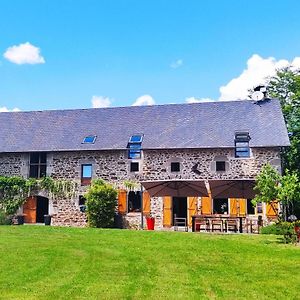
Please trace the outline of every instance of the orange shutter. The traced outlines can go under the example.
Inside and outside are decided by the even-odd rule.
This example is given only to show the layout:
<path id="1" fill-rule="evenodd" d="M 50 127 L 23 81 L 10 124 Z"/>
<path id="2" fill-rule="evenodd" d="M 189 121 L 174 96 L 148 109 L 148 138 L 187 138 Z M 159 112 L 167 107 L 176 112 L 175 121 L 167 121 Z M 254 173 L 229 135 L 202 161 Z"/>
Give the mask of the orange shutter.
<path id="1" fill-rule="evenodd" d="M 143 212 L 146 216 L 148 214 L 149 216 L 150 212 L 150 200 L 151 202 L 150 194 L 146 191 L 144 191 L 143 194 Z"/>
<path id="2" fill-rule="evenodd" d="M 166 196 L 165 198 L 164 196 L 163 211 L 163 226 L 169 227 L 172 226 L 172 198 L 168 196 Z"/>
<path id="3" fill-rule="evenodd" d="M 211 201 L 211 197 L 201 197 L 202 212 L 201 213 L 203 214 L 210 215 L 212 210 Z"/>
<path id="4" fill-rule="evenodd" d="M 121 213 L 126 213 L 127 211 L 127 194 L 126 190 L 119 190 L 118 193 L 118 212 Z"/>
<path id="5" fill-rule="evenodd" d="M 36 223 L 36 197 L 31 196 L 30 198 L 29 196 L 23 206 L 24 222 L 27 223 Z"/>
<path id="6" fill-rule="evenodd" d="M 234 198 L 230 198 L 230 215 L 237 215 L 237 209 L 238 203 L 238 199 Z"/>
<path id="7" fill-rule="evenodd" d="M 241 216 L 245 216 L 246 214 L 246 203 L 247 199 L 245 199 L 241 198 L 240 200 L 239 198 L 239 205 L 240 209 L 239 213 Z"/>
<path id="8" fill-rule="evenodd" d="M 278 202 L 274 201 L 270 202 L 272 203 L 267 203 L 266 208 L 266 213 L 267 217 L 275 217 L 279 214 L 277 213 L 278 211 Z"/>
<path id="9" fill-rule="evenodd" d="M 188 226 L 192 226 L 192 216 L 197 214 L 197 207 L 198 197 L 188 197 Z"/>

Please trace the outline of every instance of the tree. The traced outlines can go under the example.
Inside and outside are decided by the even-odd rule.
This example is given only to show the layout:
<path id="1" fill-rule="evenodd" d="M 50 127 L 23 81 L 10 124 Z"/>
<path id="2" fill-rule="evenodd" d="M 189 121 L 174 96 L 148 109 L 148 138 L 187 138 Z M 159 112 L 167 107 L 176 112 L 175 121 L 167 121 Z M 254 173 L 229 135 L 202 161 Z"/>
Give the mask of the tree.
<path id="1" fill-rule="evenodd" d="M 266 164 L 262 169 L 256 179 L 256 184 L 254 188 L 257 192 L 256 197 L 251 201 L 255 204 L 259 202 L 271 203 L 276 200 L 280 202 L 283 206 L 284 211 L 283 211 L 285 220 L 292 212 L 289 209 L 293 207 L 294 203 L 298 201 L 300 192 L 300 182 L 298 176 L 296 172 L 291 172 L 287 169 L 285 175 L 280 175 L 278 171 L 273 168 L 270 164 Z"/>
<path id="2" fill-rule="evenodd" d="M 89 224 L 91 227 L 95 227 L 108 228 L 113 226 L 114 222 L 114 218 L 117 202 L 117 191 L 114 187 L 100 179 L 95 179 L 97 180 L 92 181 L 92 184 L 87 193 L 85 194 L 87 210 L 86 210 L 88 218 Z"/>
<path id="3" fill-rule="evenodd" d="M 288 169 L 291 171 L 295 171 L 300 177 L 300 74 L 299 70 L 295 70 L 291 67 L 287 67 L 277 71 L 277 74 L 269 79 L 267 83 L 267 90 L 270 97 L 274 98 L 278 98 L 280 101 L 284 117 L 290 137 L 291 146 L 285 150 L 283 154 L 284 170 Z"/>

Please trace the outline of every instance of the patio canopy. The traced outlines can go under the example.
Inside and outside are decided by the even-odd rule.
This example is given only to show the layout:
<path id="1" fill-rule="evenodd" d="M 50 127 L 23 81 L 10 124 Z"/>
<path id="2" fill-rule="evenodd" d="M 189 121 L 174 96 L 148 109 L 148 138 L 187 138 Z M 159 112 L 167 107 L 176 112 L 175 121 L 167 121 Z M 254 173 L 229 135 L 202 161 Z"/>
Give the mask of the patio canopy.
<path id="1" fill-rule="evenodd" d="M 253 189 L 255 185 L 255 180 L 242 180 L 237 179 L 233 180 L 208 180 L 211 192 L 212 198 L 240 198 L 251 199 L 255 197 L 255 193 Z"/>
<path id="2" fill-rule="evenodd" d="M 191 181 L 185 180 L 168 180 L 164 181 L 146 181 L 141 183 L 144 187 L 149 193 L 151 197 L 160 196 L 184 197 L 191 196 L 208 196 L 208 192 L 204 180 Z"/>

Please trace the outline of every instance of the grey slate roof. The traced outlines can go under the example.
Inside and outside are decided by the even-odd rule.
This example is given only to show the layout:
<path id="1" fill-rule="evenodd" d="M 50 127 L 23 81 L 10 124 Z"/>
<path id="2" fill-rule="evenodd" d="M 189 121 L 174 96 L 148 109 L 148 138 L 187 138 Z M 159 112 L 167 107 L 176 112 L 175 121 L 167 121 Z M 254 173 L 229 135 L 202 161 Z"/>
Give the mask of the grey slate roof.
<path id="1" fill-rule="evenodd" d="M 0 113 L 0 152 L 54 151 L 63 150 L 78 150 L 125 149 L 130 136 L 136 133 L 144 133 L 144 138 L 142 146 L 145 149 L 174 148 L 205 148 L 234 147 L 234 135 L 236 131 L 249 131 L 251 138 L 250 147 L 289 146 L 289 141 L 279 102 L 275 100 L 265 101 L 259 105 L 247 100 L 248 101 L 208 102 L 204 103 L 122 107 L 90 109 L 41 111 Z M 95 144 L 81 144 L 83 138 L 89 135 L 98 135 Z"/>

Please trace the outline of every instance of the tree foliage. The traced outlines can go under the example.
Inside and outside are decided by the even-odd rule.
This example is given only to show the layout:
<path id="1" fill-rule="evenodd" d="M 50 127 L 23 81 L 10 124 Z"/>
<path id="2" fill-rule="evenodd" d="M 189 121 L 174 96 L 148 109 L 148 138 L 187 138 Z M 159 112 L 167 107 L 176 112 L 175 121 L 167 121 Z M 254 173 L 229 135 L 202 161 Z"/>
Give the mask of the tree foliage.
<path id="1" fill-rule="evenodd" d="M 88 191 L 85 195 L 87 208 L 86 212 L 88 217 L 89 225 L 92 227 L 108 228 L 113 226 L 114 222 L 114 218 L 117 202 L 117 191 L 112 185 L 105 183 L 102 179 L 97 179 L 93 181 L 92 180 L 92 184 Z"/>
<path id="2" fill-rule="evenodd" d="M 300 176 L 300 74 L 299 70 L 295 70 L 291 67 L 287 67 L 277 71 L 277 73 L 274 77 L 270 78 L 267 84 L 267 90 L 270 97 L 274 98 L 278 98 L 280 101 L 284 117 L 290 137 L 291 147 L 285 150 L 283 154 L 284 162 L 284 169 L 289 169 L 289 170 L 297 172 L 298 176 Z"/>
<path id="3" fill-rule="evenodd" d="M 280 175 L 278 171 L 273 168 L 270 164 L 266 164 L 262 169 L 256 179 L 256 184 L 253 190 L 257 191 L 257 196 L 252 200 L 253 204 L 260 202 L 270 203 L 275 200 L 280 202 L 285 205 L 284 207 L 288 209 L 293 206 L 295 202 L 299 202 L 300 196 L 300 183 L 299 178 L 296 172 L 287 170 L 286 171 L 285 175 Z M 285 217 L 292 212 L 289 211 L 284 211 Z"/>

